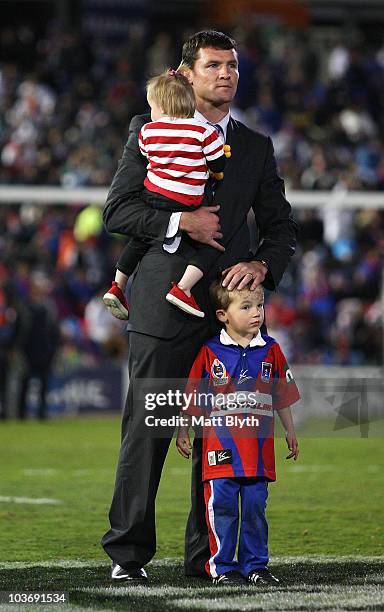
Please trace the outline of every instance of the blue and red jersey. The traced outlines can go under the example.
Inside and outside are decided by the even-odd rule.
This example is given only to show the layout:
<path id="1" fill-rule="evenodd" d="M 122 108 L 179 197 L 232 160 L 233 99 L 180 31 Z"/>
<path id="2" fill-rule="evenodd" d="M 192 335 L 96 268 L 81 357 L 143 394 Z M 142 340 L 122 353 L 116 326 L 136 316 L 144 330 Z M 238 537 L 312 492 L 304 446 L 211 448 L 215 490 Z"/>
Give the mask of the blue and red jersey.
<path id="1" fill-rule="evenodd" d="M 270 336 L 258 334 L 245 349 L 232 340 L 224 329 L 221 334 L 213 338 L 203 345 L 198 354 L 190 371 L 187 389 L 189 396 L 194 398 L 184 412 L 192 417 L 192 425 L 203 425 L 203 480 L 228 477 L 263 477 L 272 481 L 276 479 L 274 449 L 274 411 L 290 406 L 301 398 L 284 355 L 278 343 Z"/>

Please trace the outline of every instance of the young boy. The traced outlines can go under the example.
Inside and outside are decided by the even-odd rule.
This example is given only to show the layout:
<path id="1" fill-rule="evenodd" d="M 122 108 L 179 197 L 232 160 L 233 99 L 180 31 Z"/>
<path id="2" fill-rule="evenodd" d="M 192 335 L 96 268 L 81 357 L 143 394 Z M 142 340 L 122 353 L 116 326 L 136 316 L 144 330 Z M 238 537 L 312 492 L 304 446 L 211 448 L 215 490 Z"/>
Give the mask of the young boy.
<path id="1" fill-rule="evenodd" d="M 206 517 L 211 555 L 206 564 L 206 570 L 214 584 L 223 585 L 247 581 L 252 584 L 279 584 L 279 580 L 268 571 L 268 528 L 265 513 L 269 482 L 275 481 L 274 440 L 274 409 L 278 413 L 286 432 L 286 440 L 290 452 L 287 458 L 297 459 L 299 452 L 290 406 L 300 398 L 298 390 L 281 349 L 274 339 L 259 332 L 264 319 L 264 295 L 261 285 L 252 292 L 248 289 L 228 291 L 218 279 L 211 287 L 211 296 L 218 319 L 224 326 L 220 334 L 207 342 L 200 350 L 191 369 L 187 390 L 194 399 L 199 391 L 203 399 L 190 404 L 182 413 L 183 422 L 178 431 L 176 445 L 181 455 L 188 459 L 191 449 L 189 427 L 203 425 L 203 455 L 202 460 Z M 240 530 L 237 560 L 235 560 L 239 518 L 239 496 L 241 500 Z"/>

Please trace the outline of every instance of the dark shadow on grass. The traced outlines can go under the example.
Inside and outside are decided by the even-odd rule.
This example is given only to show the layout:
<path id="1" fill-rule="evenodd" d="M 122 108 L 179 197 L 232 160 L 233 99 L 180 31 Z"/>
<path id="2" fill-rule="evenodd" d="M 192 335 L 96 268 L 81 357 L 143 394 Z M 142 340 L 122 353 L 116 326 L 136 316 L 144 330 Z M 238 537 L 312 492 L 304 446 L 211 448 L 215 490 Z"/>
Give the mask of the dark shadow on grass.
<path id="1" fill-rule="evenodd" d="M 243 592 L 257 595 L 259 588 L 244 586 L 223 589 L 212 586 L 208 579 L 186 578 L 183 573 L 182 561 L 164 565 L 156 563 L 148 566 L 149 582 L 144 586 L 137 587 L 123 583 L 111 584 L 109 567 L 70 568 L 54 567 L 49 568 L 40 566 L 0 570 L 0 591 L 65 591 L 69 593 L 69 600 L 71 604 L 87 609 L 100 610 L 134 610 L 138 612 L 158 612 L 180 608 L 172 608 L 172 601 L 183 599 L 193 600 L 216 598 L 216 605 L 230 595 L 238 595 Z M 282 564 L 273 564 L 272 571 L 282 580 L 278 591 L 295 591 L 295 597 L 299 598 L 301 589 L 305 594 L 320 592 L 325 585 L 347 585 L 351 586 L 384 584 L 384 562 L 344 561 L 337 561 Z M 166 586 L 172 589 L 163 596 L 159 591 L 159 587 Z M 305 610 L 311 607 L 299 607 L 297 609 Z M 182 590 L 175 592 L 171 587 Z M 263 588 L 272 591 L 273 587 Z"/>

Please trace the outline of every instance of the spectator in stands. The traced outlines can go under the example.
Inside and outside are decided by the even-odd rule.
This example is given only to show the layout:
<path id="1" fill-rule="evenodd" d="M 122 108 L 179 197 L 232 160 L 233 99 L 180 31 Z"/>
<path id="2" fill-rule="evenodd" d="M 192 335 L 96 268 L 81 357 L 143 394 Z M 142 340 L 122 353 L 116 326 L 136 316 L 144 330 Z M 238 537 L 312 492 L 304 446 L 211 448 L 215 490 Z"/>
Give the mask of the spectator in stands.
<path id="1" fill-rule="evenodd" d="M 4 266 L 0 266 L 0 419 L 5 419 L 9 416 L 8 413 L 9 377 L 10 379 L 12 353 L 16 343 L 18 318 L 16 309 L 13 303 L 11 287 L 9 283 L 7 271 Z"/>
<path id="2" fill-rule="evenodd" d="M 145 33 L 140 28 L 133 31 L 129 45 L 114 50 L 101 42 L 91 48 L 88 41 L 74 32 L 68 33 L 51 27 L 42 39 L 33 41 L 33 32 L 26 33 L 17 41 L 18 33 L 4 31 L 1 38 L 3 62 L 0 66 L 0 104 L 3 111 L 4 125 L 0 133 L 0 151 L 2 162 L 0 182 L 15 182 L 62 184 L 66 186 L 109 184 L 118 158 L 122 131 L 126 130 L 131 116 L 141 111 L 145 98 L 144 85 L 146 77 L 158 71 L 154 66 L 172 65 L 178 41 L 162 30 L 157 33 L 153 44 L 145 54 Z M 294 159 L 296 163 L 284 166 L 284 176 L 289 171 L 295 185 L 297 168 L 301 174 L 310 167 L 314 149 L 328 159 L 327 150 L 330 146 L 339 162 L 334 167 L 337 176 L 348 168 L 363 140 L 376 135 L 378 141 L 382 140 L 384 128 L 380 104 L 384 90 L 384 65 L 380 45 L 367 44 L 362 34 L 357 31 L 348 33 L 348 47 L 342 40 L 331 38 L 330 44 L 317 42 L 316 48 L 299 33 L 275 29 L 273 35 L 259 27 L 237 28 L 237 37 L 241 39 L 240 66 L 247 87 L 244 91 L 240 82 L 237 100 L 239 110 L 246 115 L 251 126 L 274 135 L 279 160 L 279 142 L 289 130 L 294 132 L 284 154 Z M 379 170 L 379 162 L 373 162 L 366 186 L 370 189 L 377 189 L 383 181 L 383 170 Z M 146 66 L 138 71 L 131 57 L 146 57 Z M 35 58 L 35 71 L 31 70 L 31 57 Z"/>
<path id="3" fill-rule="evenodd" d="M 48 281 L 45 277 L 35 275 L 31 283 L 29 297 L 21 312 L 23 330 L 18 347 L 22 361 L 22 372 L 19 383 L 19 393 L 17 407 L 18 417 L 23 420 L 27 415 L 27 393 L 30 381 L 34 378 L 39 381 L 39 393 L 37 413 L 39 418 L 44 420 L 47 416 L 46 407 L 46 399 L 47 387 L 55 355 L 58 347 L 59 331 L 56 315 L 49 300 L 49 292 Z"/>

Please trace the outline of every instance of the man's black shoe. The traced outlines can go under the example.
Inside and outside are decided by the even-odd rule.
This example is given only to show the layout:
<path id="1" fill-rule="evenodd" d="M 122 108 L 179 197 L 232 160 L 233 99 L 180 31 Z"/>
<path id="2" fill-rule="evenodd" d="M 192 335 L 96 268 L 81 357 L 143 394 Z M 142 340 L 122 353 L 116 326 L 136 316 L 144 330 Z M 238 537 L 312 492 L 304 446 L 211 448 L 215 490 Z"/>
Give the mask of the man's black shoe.
<path id="1" fill-rule="evenodd" d="M 276 586 L 280 585 L 279 579 L 274 576 L 267 568 L 262 569 L 257 569 L 253 570 L 248 574 L 247 581 L 252 584 L 259 585 L 263 585 L 267 584 L 269 585 Z"/>
<path id="2" fill-rule="evenodd" d="M 212 579 L 212 583 L 215 585 L 224 586 L 230 586 L 235 585 L 244 584 L 244 579 L 240 573 L 236 571 L 229 571 L 218 576 Z"/>
<path id="3" fill-rule="evenodd" d="M 148 578 L 146 573 L 143 568 L 135 568 L 127 570 L 117 564 L 113 563 L 112 565 L 111 578 L 114 580 L 122 580 L 132 582 L 146 582 Z"/>

